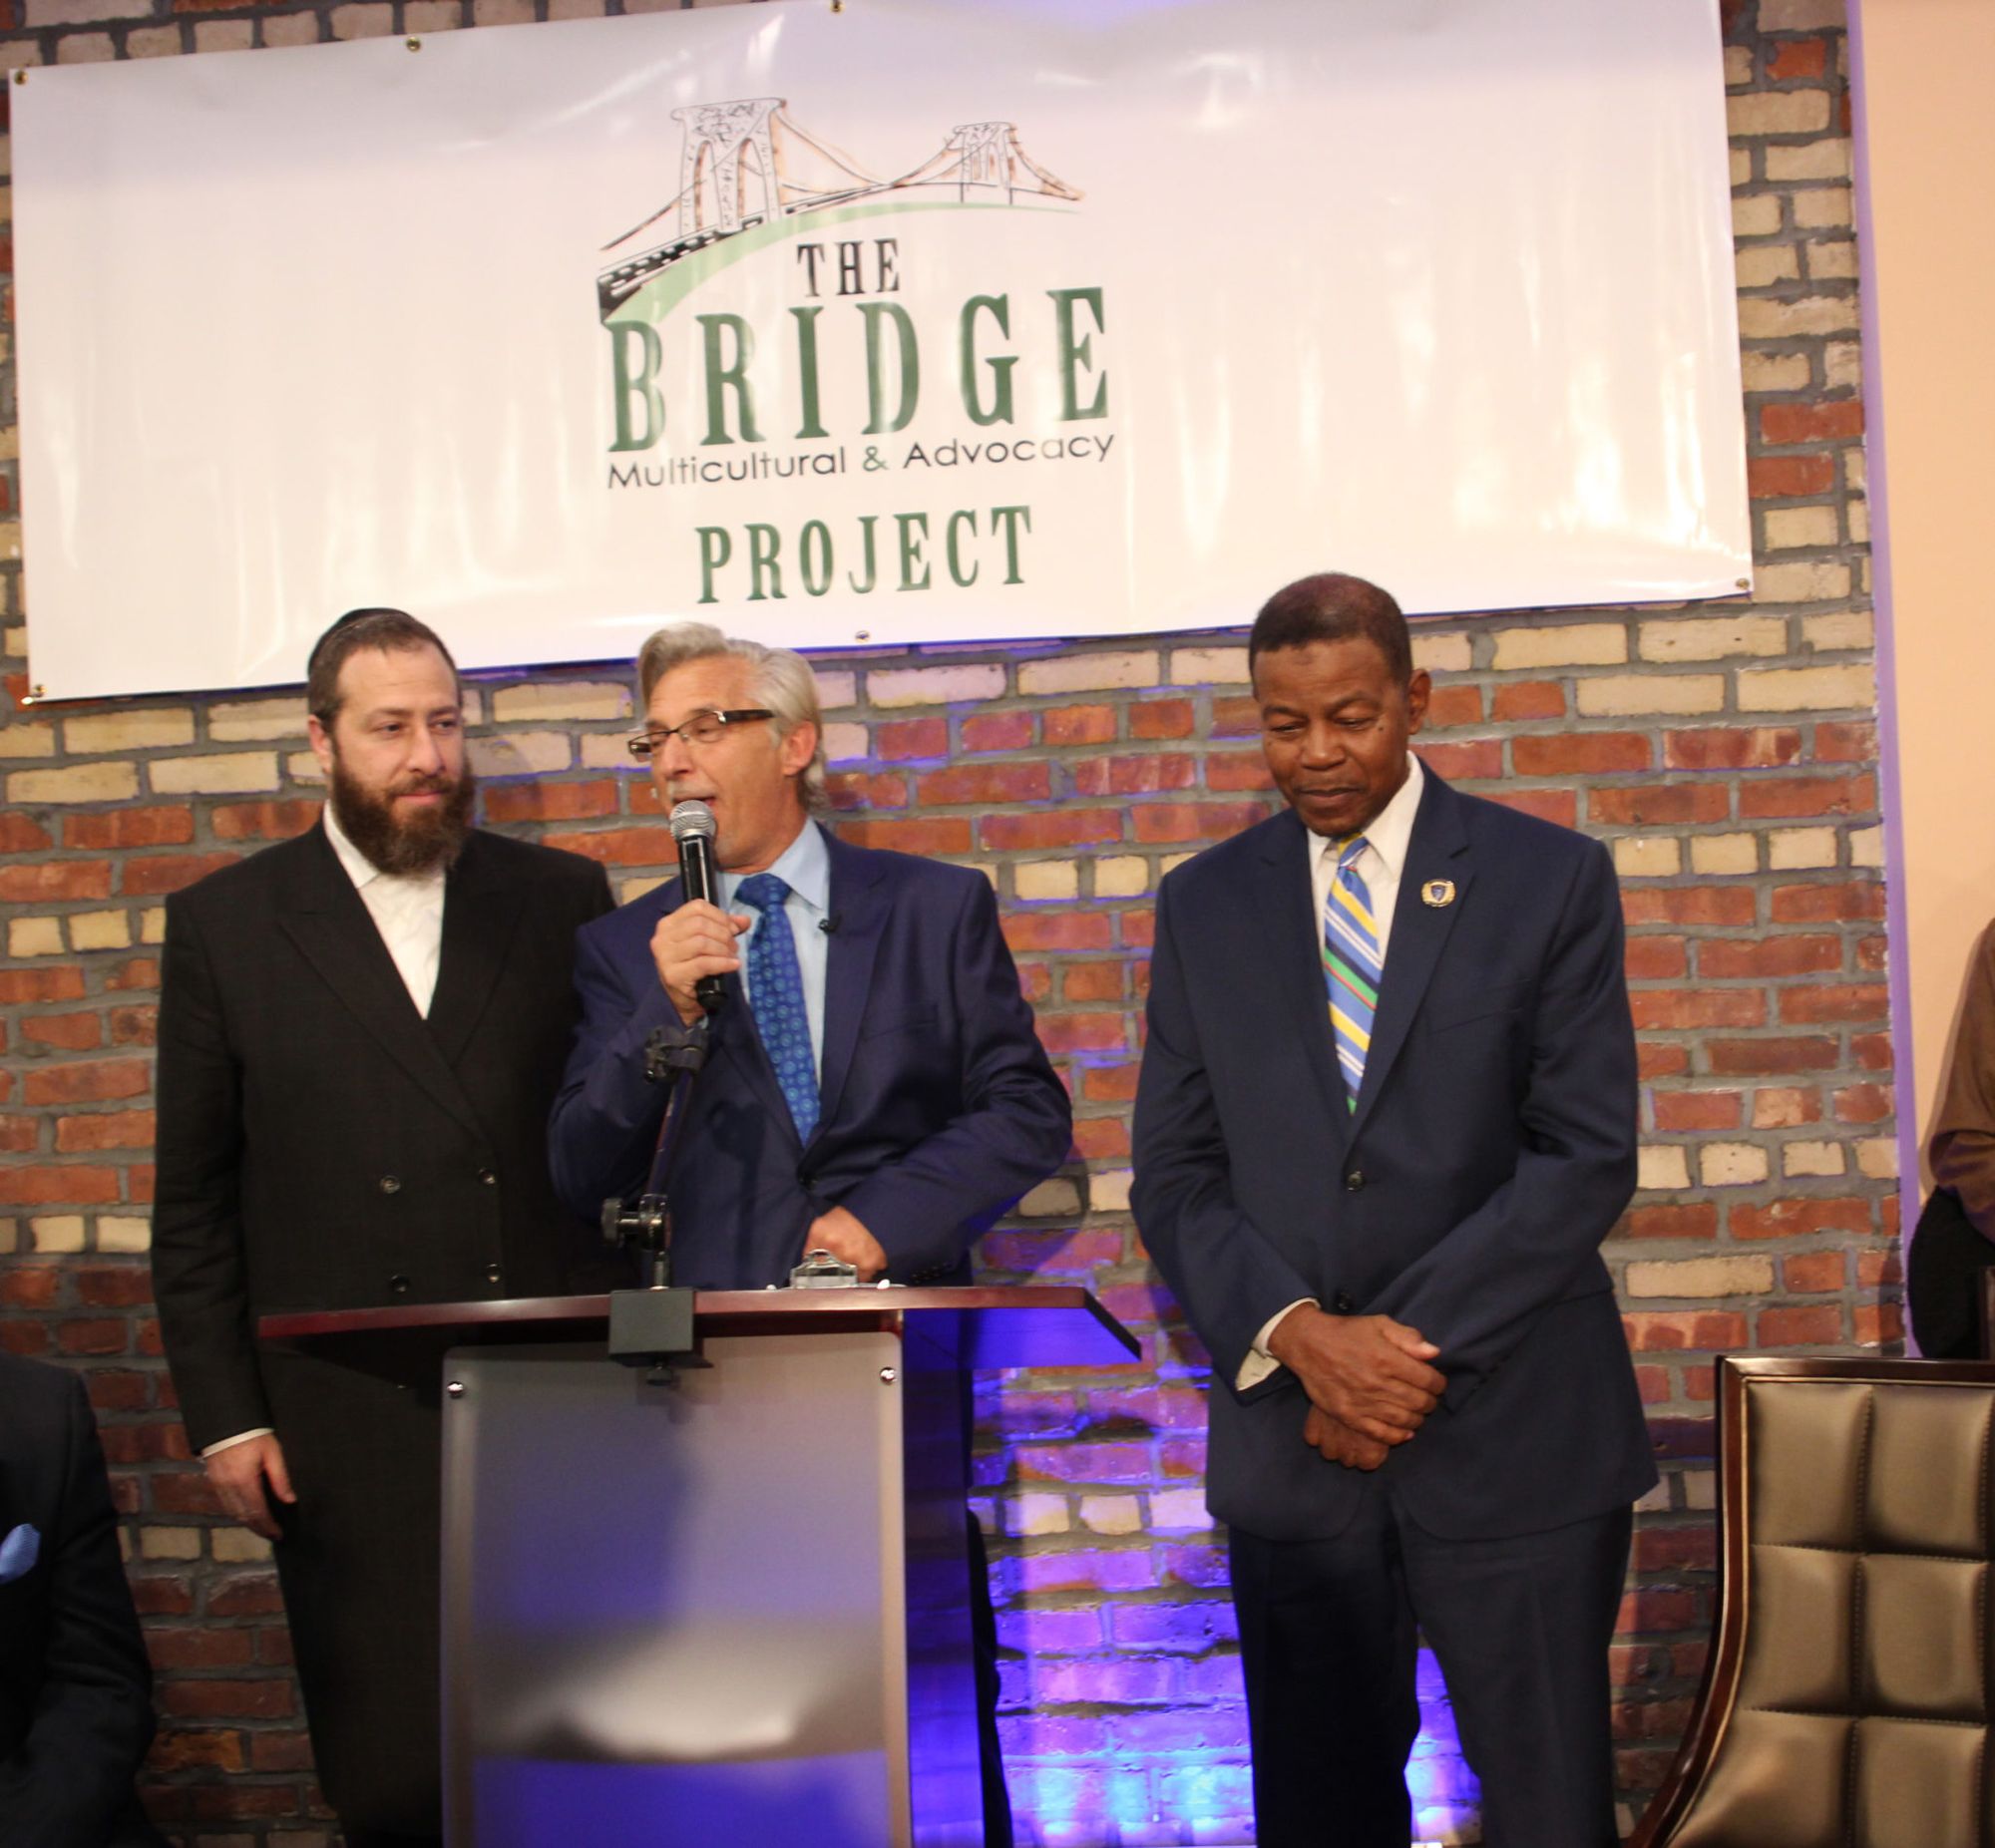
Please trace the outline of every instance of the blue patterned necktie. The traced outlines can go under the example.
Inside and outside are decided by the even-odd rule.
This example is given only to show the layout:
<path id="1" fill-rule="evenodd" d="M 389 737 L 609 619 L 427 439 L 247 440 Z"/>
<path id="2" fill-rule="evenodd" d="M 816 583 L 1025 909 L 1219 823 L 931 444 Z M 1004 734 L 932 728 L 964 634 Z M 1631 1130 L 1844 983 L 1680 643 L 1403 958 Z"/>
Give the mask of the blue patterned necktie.
<path id="1" fill-rule="evenodd" d="M 760 922 L 748 940 L 746 963 L 750 1001 L 755 1023 L 801 1140 L 808 1141 L 819 1119 L 819 1089 L 799 962 L 785 905 L 791 889 L 781 878 L 764 872 L 741 881 L 735 899 L 759 913 Z"/>
<path id="2" fill-rule="evenodd" d="M 1335 1040 L 1350 1109 L 1356 1110 L 1371 1038 L 1383 968 L 1371 895 L 1355 864 L 1368 844 L 1362 835 L 1339 844 L 1339 858 L 1326 904 L 1323 940 L 1323 960 Z"/>

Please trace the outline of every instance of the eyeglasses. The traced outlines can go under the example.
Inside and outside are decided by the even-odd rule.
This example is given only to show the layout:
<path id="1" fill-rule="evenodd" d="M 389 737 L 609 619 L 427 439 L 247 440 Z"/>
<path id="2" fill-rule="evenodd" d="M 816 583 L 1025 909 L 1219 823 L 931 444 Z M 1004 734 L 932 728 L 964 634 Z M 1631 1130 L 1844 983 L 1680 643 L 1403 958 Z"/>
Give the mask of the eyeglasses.
<path id="1" fill-rule="evenodd" d="M 660 749 L 675 735 L 689 747 L 709 747 L 719 742 L 730 725 L 773 719 L 776 715 L 768 708 L 698 711 L 677 727 L 648 727 L 628 737 L 627 748 L 632 757 L 642 761 Z"/>

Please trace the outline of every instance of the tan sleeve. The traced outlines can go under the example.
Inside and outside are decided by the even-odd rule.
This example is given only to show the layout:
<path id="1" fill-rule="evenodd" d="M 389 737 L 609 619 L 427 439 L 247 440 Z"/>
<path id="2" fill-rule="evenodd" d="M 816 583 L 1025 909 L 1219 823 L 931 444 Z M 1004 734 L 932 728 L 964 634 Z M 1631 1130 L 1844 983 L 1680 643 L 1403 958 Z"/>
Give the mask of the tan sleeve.
<path id="1" fill-rule="evenodd" d="M 1927 1150 L 1936 1185 L 1953 1190 L 1981 1235 L 1995 1241 L 1995 924 L 1980 937 L 1972 958 L 1956 1044 Z"/>

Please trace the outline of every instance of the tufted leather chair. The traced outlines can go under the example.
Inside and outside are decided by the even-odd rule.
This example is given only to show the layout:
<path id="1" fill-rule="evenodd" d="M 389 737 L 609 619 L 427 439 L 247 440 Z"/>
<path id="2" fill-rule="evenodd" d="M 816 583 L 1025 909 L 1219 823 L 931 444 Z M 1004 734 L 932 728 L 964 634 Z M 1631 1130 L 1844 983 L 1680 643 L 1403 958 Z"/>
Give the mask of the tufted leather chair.
<path id="1" fill-rule="evenodd" d="M 1995 1763 L 1991 1763 L 1991 1438 L 1995 1436 L 1995 1363 L 1748 1357 L 1720 1363 L 1722 1582 L 1717 1635 L 1697 1709 L 1671 1775 L 1630 1842 L 1641 1848 L 1995 1848 Z"/>

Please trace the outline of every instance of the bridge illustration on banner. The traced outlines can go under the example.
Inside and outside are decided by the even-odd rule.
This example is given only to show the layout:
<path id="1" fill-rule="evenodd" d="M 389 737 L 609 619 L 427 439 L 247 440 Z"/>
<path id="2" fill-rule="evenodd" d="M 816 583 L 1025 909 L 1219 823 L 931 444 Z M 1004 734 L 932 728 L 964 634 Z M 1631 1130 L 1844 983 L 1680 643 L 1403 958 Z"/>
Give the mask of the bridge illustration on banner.
<path id="1" fill-rule="evenodd" d="M 600 310 L 605 318 L 647 282 L 688 255 L 760 225 L 807 212 L 902 195 L 964 203 L 1015 203 L 1022 197 L 1074 202 L 1084 195 L 1036 163 L 1021 146 L 1015 125 L 1005 120 L 959 125 L 930 159 L 897 178 L 880 180 L 791 120 L 784 98 L 757 98 L 696 105 L 671 112 L 682 128 L 679 188 L 658 210 L 602 249 L 611 262 L 597 277 Z"/>

